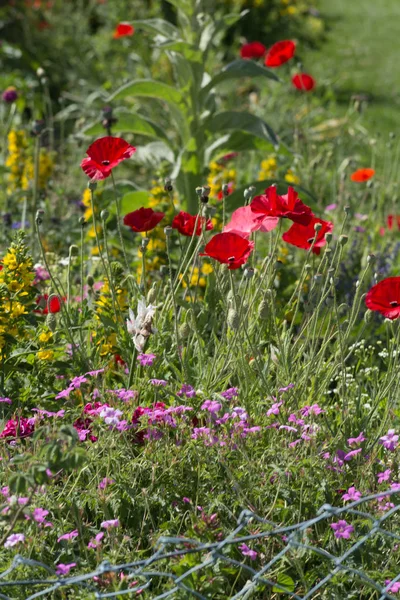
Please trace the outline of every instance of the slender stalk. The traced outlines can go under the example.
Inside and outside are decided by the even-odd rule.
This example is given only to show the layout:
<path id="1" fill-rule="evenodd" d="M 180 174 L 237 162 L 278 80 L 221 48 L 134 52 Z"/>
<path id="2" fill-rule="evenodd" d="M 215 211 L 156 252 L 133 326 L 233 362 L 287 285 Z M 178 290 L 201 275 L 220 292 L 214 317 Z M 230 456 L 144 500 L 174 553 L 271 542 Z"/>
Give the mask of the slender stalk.
<path id="1" fill-rule="evenodd" d="M 113 186 L 115 199 L 115 203 L 117 216 L 117 229 L 122 251 L 124 256 L 125 265 L 129 273 L 130 267 L 129 262 L 127 256 L 121 228 L 121 215 L 119 198 L 115 182 L 114 176 L 111 170 L 111 175 Z"/>

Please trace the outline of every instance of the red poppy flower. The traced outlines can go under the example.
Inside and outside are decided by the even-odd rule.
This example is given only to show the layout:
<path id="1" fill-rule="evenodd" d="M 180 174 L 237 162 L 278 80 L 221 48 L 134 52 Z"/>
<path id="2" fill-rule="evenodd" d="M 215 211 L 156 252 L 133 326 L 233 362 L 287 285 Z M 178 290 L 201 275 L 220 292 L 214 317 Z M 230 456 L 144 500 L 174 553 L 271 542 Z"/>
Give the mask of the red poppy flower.
<path id="1" fill-rule="evenodd" d="M 202 231 L 203 226 L 205 223 L 205 230 L 212 230 L 213 226 L 210 219 L 206 220 L 205 217 L 200 217 L 191 215 L 181 210 L 174 218 L 172 222 L 172 228 L 176 229 L 183 235 L 192 237 L 193 235 L 200 236 Z M 195 224 L 196 226 L 196 233 L 195 230 Z"/>
<path id="2" fill-rule="evenodd" d="M 383 280 L 371 288 L 367 294 L 365 300 L 367 308 L 371 310 L 380 312 L 385 317 L 393 320 L 400 317 L 400 277 L 390 277 Z"/>
<path id="3" fill-rule="evenodd" d="M 375 174 L 375 170 L 370 168 L 361 168 L 354 172 L 351 176 L 351 180 L 355 182 L 363 182 L 367 181 L 372 178 Z"/>
<path id="4" fill-rule="evenodd" d="M 212 258 L 223 264 L 227 264 L 230 270 L 237 269 L 247 261 L 254 247 L 254 242 L 249 241 L 235 233 L 229 232 L 223 232 L 215 235 L 208 243 L 205 247 L 204 252 L 200 255 Z"/>
<path id="5" fill-rule="evenodd" d="M 84 158 L 81 163 L 81 167 L 88 176 L 93 180 L 100 180 L 109 177 L 113 168 L 117 166 L 122 161 L 131 157 L 136 149 L 121 138 L 106 136 L 97 140 L 89 146 L 86 152 L 90 158 Z"/>
<path id="6" fill-rule="evenodd" d="M 290 60 L 294 56 L 296 48 L 295 43 L 291 40 L 284 40 L 275 43 L 268 51 L 265 61 L 265 65 L 268 67 L 278 67 Z"/>
<path id="7" fill-rule="evenodd" d="M 150 231 L 156 227 L 160 221 L 164 218 L 165 214 L 162 212 L 157 212 L 150 208 L 141 207 L 141 208 L 132 212 L 127 214 L 124 218 L 124 224 L 128 226 L 135 232 L 146 232 Z"/>
<path id="8" fill-rule="evenodd" d="M 292 76 L 292 84 L 297 90 L 304 91 L 308 92 L 314 89 L 316 83 L 314 78 L 310 75 L 306 73 L 300 73 Z"/>
<path id="9" fill-rule="evenodd" d="M 53 295 L 50 300 L 48 294 L 44 294 L 36 297 L 36 303 L 38 307 L 34 312 L 37 312 L 46 315 L 50 312 L 52 314 L 60 312 L 61 308 L 61 302 L 66 300 L 66 298 L 61 299 L 59 296 Z"/>
<path id="10" fill-rule="evenodd" d="M 250 205 L 253 212 L 258 215 L 261 222 L 266 217 L 273 217 L 288 218 L 294 222 L 305 226 L 310 222 L 313 216 L 312 210 L 299 199 L 296 191 L 291 187 L 288 188 L 288 194 L 280 196 L 277 192 L 277 189 L 274 185 L 265 190 L 263 195 L 257 196 L 253 199 Z"/>
<path id="11" fill-rule="evenodd" d="M 288 243 L 297 247 L 308 250 L 310 249 L 316 235 L 316 240 L 313 246 L 312 252 L 319 255 L 322 247 L 326 245 L 325 234 L 332 232 L 334 223 L 313 217 L 306 227 L 295 222 L 288 231 L 282 235 L 282 239 Z M 316 223 L 323 225 L 317 233 L 314 228 Z"/>
<path id="12" fill-rule="evenodd" d="M 245 44 L 241 47 L 240 54 L 243 59 L 257 59 L 263 57 L 266 52 L 266 47 L 260 42 L 257 41 Z"/>
<path id="13" fill-rule="evenodd" d="M 387 220 L 387 225 L 389 230 L 393 230 L 394 223 L 396 220 L 397 228 L 400 232 L 400 215 L 388 215 Z"/>
<path id="14" fill-rule="evenodd" d="M 119 23 L 116 28 L 113 34 L 113 38 L 116 39 L 123 37 L 132 36 L 134 33 L 134 27 L 128 23 Z"/>
<path id="15" fill-rule="evenodd" d="M 279 218 L 275 217 L 266 217 L 261 221 L 258 215 L 252 211 L 251 206 L 245 206 L 239 208 L 233 212 L 229 223 L 224 227 L 223 232 L 232 232 L 248 239 L 251 233 L 259 230 L 265 232 L 271 231 L 273 229 L 278 225 Z"/>

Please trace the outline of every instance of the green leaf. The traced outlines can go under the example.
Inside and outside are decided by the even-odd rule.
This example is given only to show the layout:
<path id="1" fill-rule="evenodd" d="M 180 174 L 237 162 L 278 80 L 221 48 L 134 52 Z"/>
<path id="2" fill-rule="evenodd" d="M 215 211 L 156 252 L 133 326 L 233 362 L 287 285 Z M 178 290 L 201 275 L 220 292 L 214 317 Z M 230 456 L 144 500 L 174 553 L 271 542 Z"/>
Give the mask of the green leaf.
<path id="1" fill-rule="evenodd" d="M 161 164 L 164 160 L 174 165 L 175 161 L 175 156 L 173 152 L 164 142 L 160 141 L 156 141 L 148 144 L 139 146 L 134 156 L 134 160 L 142 164 L 146 164 L 151 167 L 157 164 Z"/>
<path id="2" fill-rule="evenodd" d="M 246 77 L 262 77 L 276 81 L 280 79 L 270 70 L 252 60 L 245 60 L 239 59 L 232 62 L 222 69 L 220 73 L 215 76 L 203 89 L 202 92 L 205 93 L 209 92 L 213 87 L 222 82 L 233 79 L 240 79 Z"/>
<path id="3" fill-rule="evenodd" d="M 164 83 L 148 79 L 142 79 L 129 82 L 120 87 L 117 91 L 108 98 L 108 101 L 119 100 L 126 98 L 141 97 L 147 97 L 162 100 L 174 104 L 179 104 L 183 101 L 183 97 L 180 91 L 175 88 Z"/>
<path id="4" fill-rule="evenodd" d="M 255 189 L 255 195 L 260 194 L 268 187 L 275 184 L 278 185 L 278 192 L 285 194 L 289 185 L 298 191 L 299 194 L 306 194 L 313 202 L 318 203 L 317 198 L 308 189 L 296 184 L 289 184 L 285 180 L 273 179 L 269 179 L 267 180 L 251 182 L 246 185 L 236 189 L 233 193 L 229 195 L 226 202 L 229 209 L 235 210 L 234 209 L 244 205 L 244 192 L 249 186 L 253 186 Z"/>
<path id="5" fill-rule="evenodd" d="M 227 111 L 216 114 L 208 120 L 205 124 L 208 130 L 213 133 L 230 130 L 243 131 L 261 139 L 271 142 L 276 146 L 279 146 L 279 141 L 271 127 L 264 121 L 260 118 L 249 113 L 231 111 Z"/>
<path id="6" fill-rule="evenodd" d="M 205 158 L 207 164 L 212 160 L 220 156 L 229 152 L 236 151 L 240 152 L 254 150 L 266 152 L 271 152 L 275 150 L 274 145 L 270 142 L 241 131 L 236 131 L 231 134 L 227 134 L 221 137 L 214 142 L 206 149 Z"/>
<path id="7" fill-rule="evenodd" d="M 169 22 L 162 19 L 154 18 L 155 19 L 137 20 L 133 21 L 133 25 L 138 29 L 142 29 L 149 32 L 154 33 L 160 34 L 163 36 L 171 38 L 176 39 L 180 38 L 180 32 L 174 25 Z"/>
<path id="8" fill-rule="evenodd" d="M 168 3 L 180 10 L 186 15 L 190 17 L 193 14 L 194 10 L 194 3 L 190 0 L 167 0 Z"/>
<path id="9" fill-rule="evenodd" d="M 280 573 L 282 574 L 279 574 L 277 580 L 277 584 L 278 584 L 284 588 L 284 590 L 278 586 L 274 586 L 272 590 L 273 593 L 285 591 L 283 592 L 293 592 L 295 588 L 295 583 L 292 578 L 288 575 L 284 573 Z"/>
<path id="10" fill-rule="evenodd" d="M 149 193 L 146 191 L 135 191 L 127 193 L 122 197 L 121 202 L 121 211 L 123 215 L 138 209 L 143 206 L 147 206 L 149 198 Z"/>
<path id="11" fill-rule="evenodd" d="M 115 115 L 118 120 L 113 126 L 113 133 L 133 133 L 151 137 L 162 137 L 165 135 L 162 129 L 157 126 L 146 119 L 136 114 L 127 114 L 119 115 L 116 111 Z M 86 126 L 80 133 L 89 136 L 93 136 L 106 135 L 104 128 L 101 123 L 97 123 Z"/>

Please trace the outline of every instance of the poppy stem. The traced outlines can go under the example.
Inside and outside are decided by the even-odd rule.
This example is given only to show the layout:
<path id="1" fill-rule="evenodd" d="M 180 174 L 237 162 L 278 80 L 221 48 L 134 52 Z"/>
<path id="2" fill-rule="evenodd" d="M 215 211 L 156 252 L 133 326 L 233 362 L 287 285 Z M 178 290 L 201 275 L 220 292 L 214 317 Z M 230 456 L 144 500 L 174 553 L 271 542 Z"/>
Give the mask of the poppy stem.
<path id="1" fill-rule="evenodd" d="M 136 347 L 134 347 L 133 351 L 130 365 L 129 370 L 129 375 L 127 389 L 130 389 L 131 386 L 133 381 L 134 367 L 136 363 L 137 351 Z"/>
<path id="2" fill-rule="evenodd" d="M 117 190 L 114 176 L 111 170 L 111 175 L 113 186 L 115 198 L 115 202 L 117 217 L 117 226 L 118 234 L 122 250 L 124 257 L 125 265 L 129 273 L 130 267 L 127 256 L 121 228 L 121 216 L 119 198 Z"/>

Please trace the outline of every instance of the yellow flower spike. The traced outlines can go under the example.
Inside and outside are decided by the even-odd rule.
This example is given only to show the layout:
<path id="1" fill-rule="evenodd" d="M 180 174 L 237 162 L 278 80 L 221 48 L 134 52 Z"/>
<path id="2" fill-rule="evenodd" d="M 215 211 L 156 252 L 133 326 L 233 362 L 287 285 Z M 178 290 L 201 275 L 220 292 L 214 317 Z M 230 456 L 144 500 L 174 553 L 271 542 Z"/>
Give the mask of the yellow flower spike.
<path id="1" fill-rule="evenodd" d="M 290 168 L 285 175 L 285 180 L 289 183 L 295 184 L 299 184 L 300 182 L 300 178 L 294 174 L 292 170 Z"/>
<path id="2" fill-rule="evenodd" d="M 40 360 L 45 361 L 49 361 L 53 359 L 54 357 L 54 351 L 50 350 L 41 350 L 36 353 L 36 357 Z"/>
<path id="3" fill-rule="evenodd" d="M 201 272 L 205 275 L 211 274 L 213 271 L 214 270 L 211 264 L 205 262 L 202 266 L 201 268 Z"/>
<path id="4" fill-rule="evenodd" d="M 51 331 L 47 332 L 42 332 L 39 336 L 39 342 L 45 344 L 49 342 L 50 341 L 52 341 L 53 335 Z"/>

